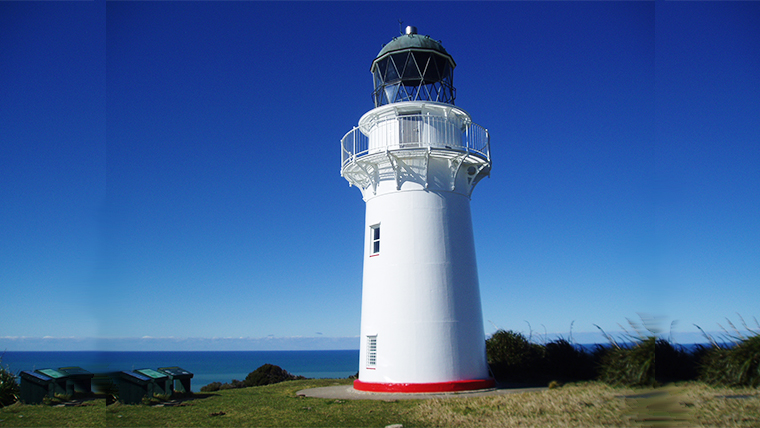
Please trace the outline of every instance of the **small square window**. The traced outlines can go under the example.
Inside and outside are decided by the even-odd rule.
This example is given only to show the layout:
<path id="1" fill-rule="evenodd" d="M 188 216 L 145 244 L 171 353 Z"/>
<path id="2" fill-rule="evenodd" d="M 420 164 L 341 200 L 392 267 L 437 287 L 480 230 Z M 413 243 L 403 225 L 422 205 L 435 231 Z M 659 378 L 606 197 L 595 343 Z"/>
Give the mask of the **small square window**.
<path id="1" fill-rule="evenodd" d="M 378 224 L 370 227 L 370 256 L 378 255 L 380 250 L 380 225 Z"/>

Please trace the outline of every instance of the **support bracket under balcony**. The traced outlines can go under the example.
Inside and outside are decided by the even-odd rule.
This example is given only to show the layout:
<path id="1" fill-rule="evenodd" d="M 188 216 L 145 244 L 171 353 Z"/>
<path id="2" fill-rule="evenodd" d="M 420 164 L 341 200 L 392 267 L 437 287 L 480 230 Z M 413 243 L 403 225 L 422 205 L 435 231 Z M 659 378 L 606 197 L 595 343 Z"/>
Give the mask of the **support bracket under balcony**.
<path id="1" fill-rule="evenodd" d="M 481 163 L 476 168 L 476 172 L 470 177 L 468 179 L 469 188 L 468 193 L 468 197 L 471 197 L 472 192 L 475 186 L 482 178 L 486 176 L 490 176 L 490 163 Z M 481 172 L 487 168 L 489 168 L 488 175 L 481 175 Z"/>
<path id="2" fill-rule="evenodd" d="M 399 175 L 399 159 L 394 155 L 390 151 L 386 150 L 386 155 L 390 163 L 394 173 L 394 177 L 396 185 L 396 190 L 400 190 L 401 185 Z"/>
<path id="3" fill-rule="evenodd" d="M 463 154 L 459 155 L 454 158 L 449 160 L 450 165 L 451 169 L 451 191 L 456 191 L 456 178 L 463 163 L 464 159 L 468 156 L 466 152 Z"/>
<path id="4" fill-rule="evenodd" d="M 369 182 L 365 189 L 371 186 L 372 188 L 373 195 L 376 194 L 377 186 L 377 179 L 373 179 L 372 175 L 368 169 L 362 163 L 358 162 L 356 164 L 364 173 L 366 177 L 368 182 Z M 375 167 L 375 171 L 377 169 L 376 165 Z"/>

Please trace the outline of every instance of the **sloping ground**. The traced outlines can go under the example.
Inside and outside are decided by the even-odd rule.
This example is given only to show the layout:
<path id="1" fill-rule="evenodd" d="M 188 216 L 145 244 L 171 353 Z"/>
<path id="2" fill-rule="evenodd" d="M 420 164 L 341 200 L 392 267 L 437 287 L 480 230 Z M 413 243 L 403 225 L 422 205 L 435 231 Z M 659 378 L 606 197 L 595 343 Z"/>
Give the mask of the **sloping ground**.
<path id="1" fill-rule="evenodd" d="M 291 381 L 265 386 L 225 390 L 152 406 L 115 404 L 106 406 L 104 400 L 95 400 L 79 407 L 58 407 L 16 404 L 0 409 L 0 426 L 204 426 L 319 427 L 364 427 L 400 424 L 406 427 L 491 427 L 530 426 L 539 427 L 658 426 L 760 427 L 760 390 L 747 388 L 716 388 L 692 382 L 657 389 L 625 388 L 612 387 L 596 382 L 569 384 L 559 388 L 493 396 L 436 398 L 421 400 L 355 400 L 336 398 L 317 398 L 298 396 L 297 392 L 305 389 L 336 386 L 349 387 L 351 380 L 316 379 Z"/>

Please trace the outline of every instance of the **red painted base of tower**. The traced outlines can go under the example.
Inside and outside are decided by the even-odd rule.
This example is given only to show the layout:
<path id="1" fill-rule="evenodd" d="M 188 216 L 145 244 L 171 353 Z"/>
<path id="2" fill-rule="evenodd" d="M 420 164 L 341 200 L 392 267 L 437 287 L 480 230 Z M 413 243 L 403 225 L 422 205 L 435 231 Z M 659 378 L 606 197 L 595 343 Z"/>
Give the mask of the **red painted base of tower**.
<path id="1" fill-rule="evenodd" d="M 359 380 L 355 380 L 353 385 L 354 389 L 361 391 L 388 393 L 436 393 L 457 392 L 478 390 L 494 388 L 496 384 L 494 379 L 479 379 L 475 380 L 468 380 L 444 382 L 426 383 L 386 383 L 364 382 Z"/>

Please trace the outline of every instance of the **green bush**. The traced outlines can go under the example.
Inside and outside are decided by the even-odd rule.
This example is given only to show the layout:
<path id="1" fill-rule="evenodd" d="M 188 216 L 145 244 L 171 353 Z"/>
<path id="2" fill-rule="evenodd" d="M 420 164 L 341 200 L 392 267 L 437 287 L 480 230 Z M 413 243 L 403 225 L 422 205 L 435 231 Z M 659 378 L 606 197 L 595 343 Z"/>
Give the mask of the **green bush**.
<path id="1" fill-rule="evenodd" d="M 546 360 L 544 365 L 546 374 L 549 378 L 556 380 L 570 381 L 589 380 L 595 378 L 594 363 L 591 355 L 583 350 L 577 348 L 565 339 L 561 338 L 545 344 L 545 352 Z"/>
<path id="2" fill-rule="evenodd" d="M 541 345 L 533 344 L 521 334 L 513 331 L 498 330 L 486 342 L 488 362 L 493 374 L 498 381 L 541 383 L 551 381 L 563 382 L 596 379 L 612 385 L 629 386 L 654 386 L 676 381 L 700 380 L 710 384 L 733 387 L 760 387 L 760 334 L 746 326 L 742 318 L 743 326 L 753 334 L 746 338 L 734 327 L 735 335 L 727 335 L 738 342 L 732 347 L 720 344 L 707 335 L 713 346 L 708 347 L 700 346 L 690 353 L 686 348 L 656 337 L 657 331 L 643 319 L 643 326 L 629 321 L 634 330 L 634 334 L 626 333 L 624 338 L 630 344 L 621 344 L 598 327 L 609 342 L 609 346 L 598 345 L 593 353 L 578 349 L 563 338 Z"/>
<path id="3" fill-rule="evenodd" d="M 294 380 L 305 379 L 305 377 L 292 375 L 278 366 L 270 364 L 265 364 L 248 374 L 244 381 L 234 379 L 228 383 L 213 382 L 201 388 L 201 392 L 210 392 L 222 390 L 233 389 L 272 384 L 290 380 Z"/>
<path id="4" fill-rule="evenodd" d="M 0 367 L 0 408 L 14 403 L 18 400 L 20 391 L 16 378 L 10 371 L 9 369 Z"/>
<path id="5" fill-rule="evenodd" d="M 203 392 L 212 392 L 220 390 L 222 386 L 222 382 L 213 382 L 211 383 L 206 385 L 202 387 L 201 387 L 200 391 Z"/>
<path id="6" fill-rule="evenodd" d="M 489 363 L 496 364 L 502 364 L 512 366 L 517 366 L 525 363 L 530 353 L 530 344 L 526 338 L 520 333 L 512 331 L 497 330 L 486 342 L 486 347 Z"/>
<path id="7" fill-rule="evenodd" d="M 600 348 L 598 352 L 600 361 L 599 372 L 599 380 L 612 385 L 633 386 L 656 386 L 655 373 L 655 346 L 656 338 L 652 336 L 645 338 L 639 339 L 631 346 L 620 346 L 613 342 L 611 347 Z"/>
<path id="8" fill-rule="evenodd" d="M 737 385 L 755 387 L 760 386 L 760 335 L 755 335 L 744 340 L 738 345 L 731 349 L 731 363 L 732 361 L 731 374 L 735 380 Z"/>
<path id="9" fill-rule="evenodd" d="M 696 352 L 689 352 L 681 346 L 674 345 L 667 341 L 659 338 L 655 343 L 655 359 L 656 363 L 655 374 L 655 378 L 658 383 L 663 384 L 670 382 L 696 379 L 697 375 L 696 360 Z"/>
<path id="10" fill-rule="evenodd" d="M 755 334 L 749 338 L 745 338 L 739 343 L 733 347 L 720 346 L 716 344 L 708 348 L 703 348 L 698 351 L 699 357 L 699 379 L 707 383 L 718 385 L 760 387 L 760 335 Z"/>
<path id="11" fill-rule="evenodd" d="M 594 365 L 593 356 L 581 349 L 577 348 L 568 341 L 561 338 L 543 345 L 532 343 L 521 334 L 513 331 L 498 330 L 486 342 L 488 362 L 493 374 L 498 381 L 517 382 L 544 383 L 551 380 L 567 382 L 593 379 L 596 375 Z"/>
<path id="12" fill-rule="evenodd" d="M 530 343 L 521 333 L 499 329 L 486 342 L 486 348 L 489 365 L 496 379 L 503 381 L 523 382 L 538 381 L 542 370 L 545 356 L 545 348 L 540 345 Z"/>
<path id="13" fill-rule="evenodd" d="M 727 346 L 714 345 L 710 347 L 702 347 L 697 351 L 699 356 L 699 380 L 715 385 L 729 385 L 732 383 L 728 375 L 731 363 L 729 358 L 731 350 Z"/>
<path id="14" fill-rule="evenodd" d="M 246 385 L 244 381 L 236 380 L 238 379 L 234 379 L 228 384 L 224 384 L 221 389 L 232 389 L 243 388 L 248 386 L 250 385 Z"/>
<path id="15" fill-rule="evenodd" d="M 259 386 L 277 383 L 289 380 L 304 379 L 304 376 L 296 376 L 289 373 L 285 370 L 278 366 L 270 364 L 265 364 L 248 374 L 243 383 L 246 386 Z"/>

